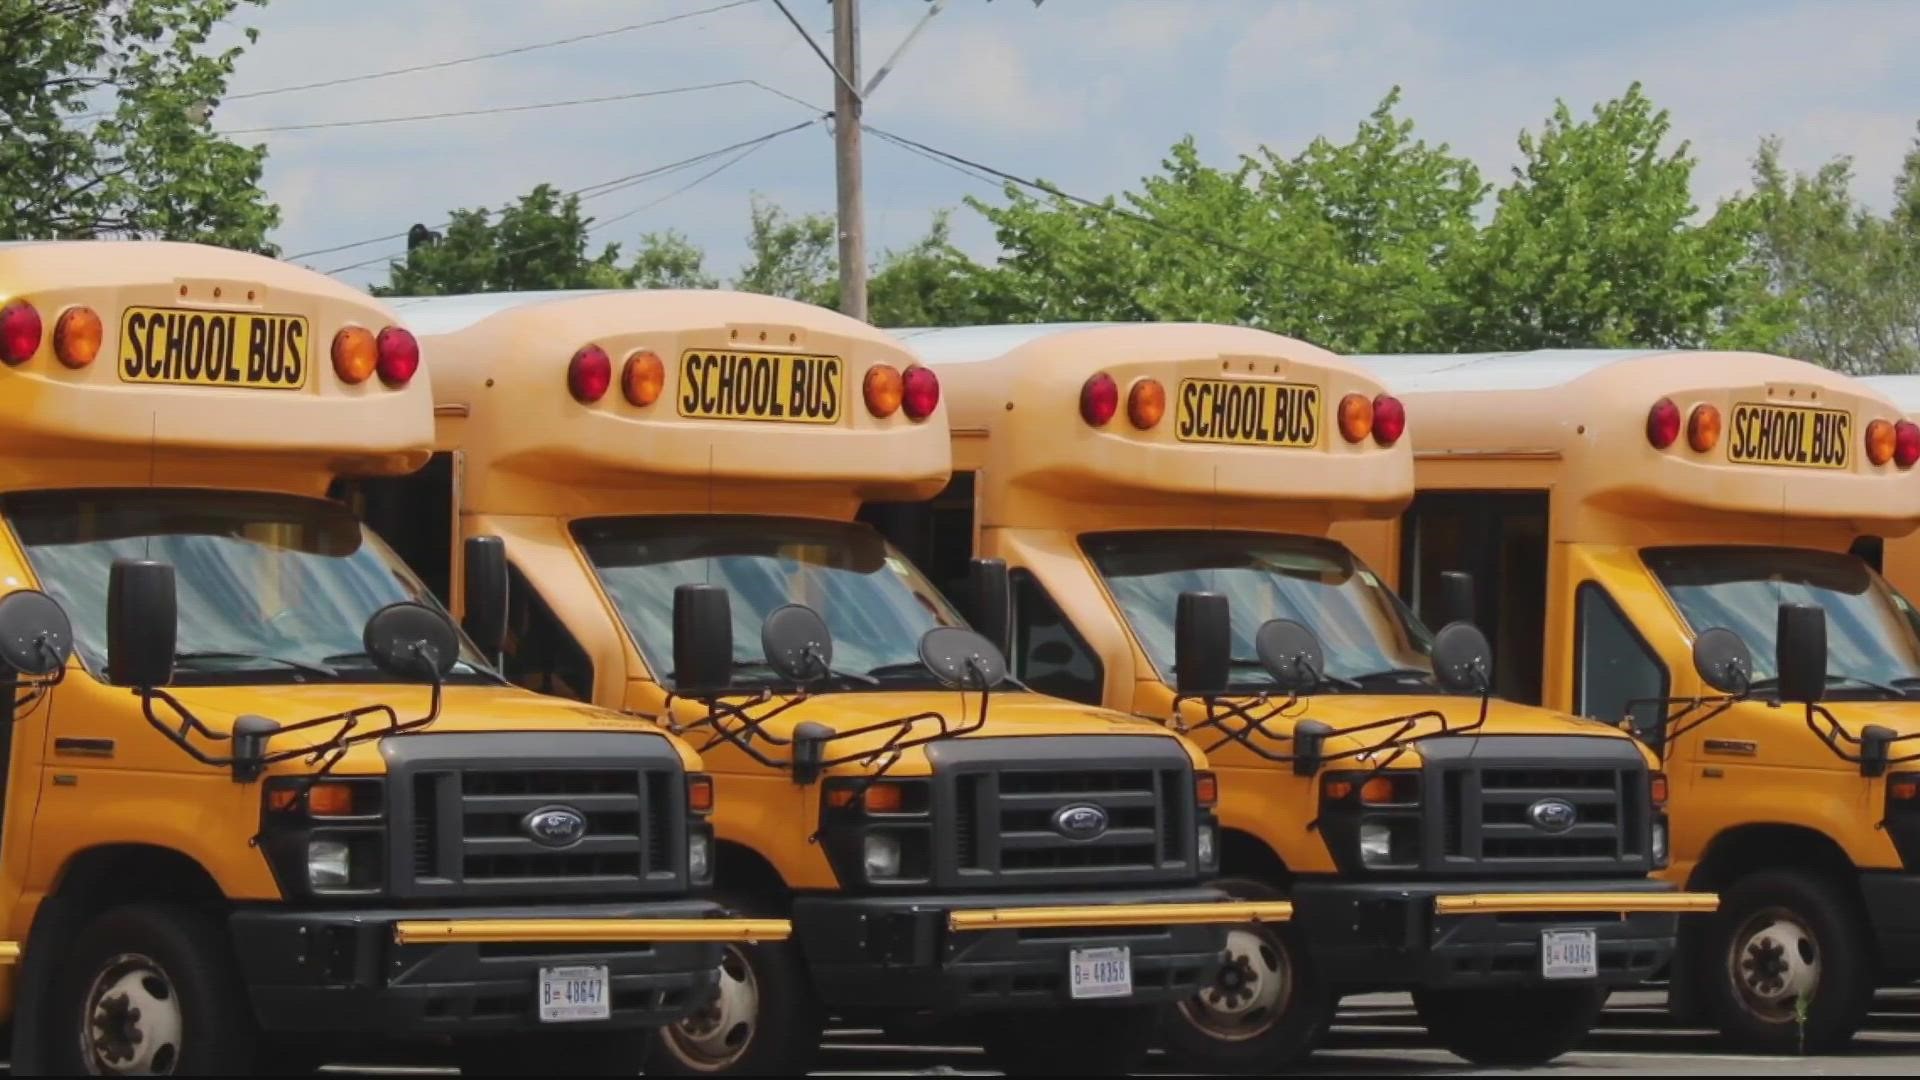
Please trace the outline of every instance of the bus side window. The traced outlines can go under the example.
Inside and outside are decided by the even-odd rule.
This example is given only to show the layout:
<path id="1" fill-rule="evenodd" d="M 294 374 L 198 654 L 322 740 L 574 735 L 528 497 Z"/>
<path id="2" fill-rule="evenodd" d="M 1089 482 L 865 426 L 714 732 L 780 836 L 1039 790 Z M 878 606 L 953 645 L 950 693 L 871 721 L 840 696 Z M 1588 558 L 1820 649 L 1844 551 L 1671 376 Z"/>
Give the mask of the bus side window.
<path id="1" fill-rule="evenodd" d="M 1645 740 L 1657 744 L 1670 685 L 1669 673 L 1656 653 L 1647 645 L 1604 589 L 1592 582 L 1584 582 L 1576 592 L 1574 712 L 1612 724 L 1631 714 L 1635 731 Z"/>
<path id="2" fill-rule="evenodd" d="M 593 664 L 585 651 L 529 583 L 517 566 L 509 565 L 508 629 L 502 653 L 502 673 L 513 683 L 538 692 L 590 702 L 593 690 Z"/>
<path id="3" fill-rule="evenodd" d="M 373 477 L 336 480 L 327 492 L 330 497 L 347 503 L 356 515 L 394 550 L 443 605 L 451 606 L 451 550 L 455 541 L 452 498 L 453 462 L 451 453 L 435 453 L 423 467 L 414 473 L 393 477 Z"/>
<path id="4" fill-rule="evenodd" d="M 1093 705 L 1102 703 L 1105 668 L 1098 657 L 1068 622 L 1056 604 L 1029 572 L 1018 568 L 1010 574 L 1013 596 L 1013 638 L 1010 651 L 1017 677 L 1038 692 Z"/>
<path id="5" fill-rule="evenodd" d="M 876 529 L 922 572 L 925 577 L 950 600 L 964 595 L 973 548 L 974 473 L 954 472 L 945 490 L 923 503 L 868 502 L 861 507 L 856 519 Z"/>

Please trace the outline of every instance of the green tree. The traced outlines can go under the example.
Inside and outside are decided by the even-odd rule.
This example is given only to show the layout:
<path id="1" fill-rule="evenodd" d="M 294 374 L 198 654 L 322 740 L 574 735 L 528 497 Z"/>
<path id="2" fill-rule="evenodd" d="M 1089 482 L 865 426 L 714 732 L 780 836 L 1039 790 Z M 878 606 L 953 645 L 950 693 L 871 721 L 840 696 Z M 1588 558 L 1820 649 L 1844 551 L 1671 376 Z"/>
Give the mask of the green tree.
<path id="1" fill-rule="evenodd" d="M 677 230 L 670 229 L 663 233 L 646 233 L 640 239 L 635 259 L 627 275 L 628 283 L 639 288 L 705 289 L 717 288 L 718 281 L 704 270 L 705 252 Z"/>
<path id="2" fill-rule="evenodd" d="M 0 0 L 0 238 L 138 237 L 189 240 L 270 252 L 267 235 L 280 218 L 260 186 L 265 148 L 240 146 L 212 131 L 207 119 L 223 95 L 241 47 L 208 52 L 209 36 L 241 4 L 265 0 Z"/>
<path id="3" fill-rule="evenodd" d="M 937 211 L 927 234 L 907 248 L 884 252 L 869 280 L 869 318 L 877 327 L 964 325 L 996 321 L 1009 303 L 992 289 L 994 281 L 989 272 L 951 244 L 950 213 Z"/>
<path id="4" fill-rule="evenodd" d="M 1497 197 L 1497 209 L 1456 276 L 1455 338 L 1462 348 L 1485 349 L 1599 346 L 1693 347 L 1719 343 L 1765 345 L 1773 323 L 1747 255 L 1756 224 L 1753 206 L 1742 199 L 1723 203 L 1702 222 L 1691 191 L 1695 162 L 1685 141 L 1668 150 L 1671 116 L 1653 105 L 1635 83 L 1623 96 L 1596 106 L 1590 119 L 1576 120 L 1562 101 L 1538 135 L 1523 131 L 1518 143 L 1525 161 Z"/>
<path id="5" fill-rule="evenodd" d="M 625 287 L 631 274 L 619 264 L 619 244 L 608 243 L 596 254 L 590 253 L 592 219 L 582 213 L 578 196 L 563 195 L 550 184 L 540 184 L 495 218 L 486 208 L 455 210 L 442 236 L 412 249 L 404 259 L 390 263 L 388 284 L 373 287 L 376 295 L 421 296 L 475 292 Z"/>
<path id="6" fill-rule="evenodd" d="M 837 307 L 838 295 L 837 233 L 832 215 L 808 212 L 794 218 L 777 206 L 755 195 L 751 206 L 748 241 L 749 259 L 732 285 L 738 290 L 791 298 L 829 307 Z"/>

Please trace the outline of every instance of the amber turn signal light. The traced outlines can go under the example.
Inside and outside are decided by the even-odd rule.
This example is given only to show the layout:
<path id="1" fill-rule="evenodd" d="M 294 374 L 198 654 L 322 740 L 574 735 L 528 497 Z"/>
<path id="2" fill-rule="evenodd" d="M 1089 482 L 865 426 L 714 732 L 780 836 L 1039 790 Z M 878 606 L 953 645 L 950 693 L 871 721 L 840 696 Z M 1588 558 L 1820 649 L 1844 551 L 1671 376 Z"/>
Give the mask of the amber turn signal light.
<path id="1" fill-rule="evenodd" d="M 1894 425 L 1885 419 L 1875 419 L 1868 424 L 1865 434 L 1865 449 L 1869 462 L 1875 466 L 1882 466 L 1888 463 L 1893 457 L 1896 439 Z"/>
<path id="2" fill-rule="evenodd" d="M 690 774 L 687 779 L 687 799 L 689 811 L 703 815 L 712 811 L 715 801 L 715 790 L 712 777 L 702 774 Z"/>
<path id="3" fill-rule="evenodd" d="M 887 364 L 876 364 L 869 368 L 863 382 L 863 394 L 867 408 L 874 417 L 884 419 L 892 416 L 901 407 L 904 396 L 904 380 L 899 370 Z"/>
<path id="4" fill-rule="evenodd" d="M 1687 428 L 1689 446 L 1696 452 L 1704 453 L 1710 450 L 1717 444 L 1722 428 L 1721 414 L 1715 406 L 1703 403 L 1695 406 L 1689 416 Z"/>
<path id="5" fill-rule="evenodd" d="M 305 788 L 307 813 L 319 817 L 340 817 L 353 816 L 355 812 L 354 786 L 350 784 L 321 782 Z M 276 811 L 292 811 L 298 809 L 302 787 L 295 785 L 273 788 L 268 795 L 269 808 Z"/>
<path id="6" fill-rule="evenodd" d="M 56 323 L 54 341 L 56 357 L 67 367 L 77 369 L 90 365 L 98 355 L 103 339 L 103 327 L 99 315 L 88 306 L 74 306 L 61 313 Z"/>
<path id="7" fill-rule="evenodd" d="M 1201 771 L 1195 773 L 1195 791 L 1197 804 L 1205 809 L 1217 805 L 1219 791 L 1216 773 L 1208 771 Z"/>
<path id="8" fill-rule="evenodd" d="M 664 386 L 664 365 L 660 357 L 650 350 L 640 350 L 629 356 L 625 362 L 622 374 L 623 393 L 629 403 L 637 407 L 647 407 L 659 398 Z"/>
<path id="9" fill-rule="evenodd" d="M 365 328 L 357 326 L 346 326 L 334 335 L 331 350 L 332 362 L 337 377 L 345 384 L 360 385 L 373 375 L 378 362 L 378 350 L 374 334 Z"/>
<path id="10" fill-rule="evenodd" d="M 1154 428 L 1163 417 L 1166 404 L 1166 393 L 1162 383 L 1150 378 L 1142 378 L 1135 382 L 1129 392 L 1128 401 L 1128 418 L 1135 428 L 1143 431 Z"/>
<path id="11" fill-rule="evenodd" d="M 1349 443 L 1359 443 L 1371 435 L 1374 418 L 1374 409 L 1372 400 L 1361 394 L 1349 394 L 1341 399 L 1338 410 L 1338 423 L 1342 435 Z"/>

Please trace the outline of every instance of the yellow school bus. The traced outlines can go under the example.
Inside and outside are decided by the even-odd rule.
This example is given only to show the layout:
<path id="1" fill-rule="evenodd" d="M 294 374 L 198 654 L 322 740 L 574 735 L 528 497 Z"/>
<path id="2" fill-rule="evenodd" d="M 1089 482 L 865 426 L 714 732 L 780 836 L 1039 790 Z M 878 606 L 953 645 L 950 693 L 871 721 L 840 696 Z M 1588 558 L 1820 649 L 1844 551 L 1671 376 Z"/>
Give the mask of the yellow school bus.
<path id="1" fill-rule="evenodd" d="M 1898 600 L 1909 619 L 1920 627 L 1920 612 L 1906 598 L 1920 595 L 1920 530 L 1896 537 L 1863 537 L 1855 545 L 1855 553 L 1870 562 L 1898 592 Z M 1858 380 L 1885 396 L 1910 420 L 1920 423 L 1920 375 L 1862 377 Z"/>
<path id="2" fill-rule="evenodd" d="M 1292 900 L 1291 924 L 1235 930 L 1222 976 L 1179 1009 L 1168 1040 L 1192 1068 L 1267 1073 L 1309 1052 L 1324 1033 L 1341 993 L 1410 988 L 1424 1022 L 1443 1044 L 1476 1062 L 1526 1064 L 1555 1058 L 1589 1031 L 1610 988 L 1642 981 L 1667 960 L 1678 912 L 1712 905 L 1649 878 L 1664 861 L 1663 780 L 1634 741 L 1606 726 L 1493 698 L 1507 687 L 1500 666 L 1486 672 L 1465 623 L 1431 636 L 1364 563 L 1327 535 L 1337 521 L 1390 519 L 1412 496 L 1412 439 L 1426 422 L 1336 355 L 1302 342 L 1242 327 L 1124 324 L 953 328 L 899 331 L 939 374 L 951 404 L 955 478 L 946 491 L 889 523 L 904 542 L 921 537 L 926 565 L 957 570 L 975 551 L 1006 560 L 1014 583 L 1010 662 L 1027 684 L 1075 700 L 1127 709 L 1191 733 L 1221 773 L 1222 886 L 1243 897 Z M 1230 666 L 1199 682 L 1182 644 L 1207 638 L 1230 641 Z M 1273 664 L 1276 648 L 1311 667 L 1302 679 Z"/>
<path id="3" fill-rule="evenodd" d="M 1719 914 L 1685 926 L 1669 983 L 1676 1012 L 1708 1018 L 1742 1046 L 1785 1052 L 1840 1046 L 1864 1020 L 1874 988 L 1920 975 L 1920 784 L 1914 751 L 1920 734 L 1920 645 L 1896 595 L 1860 555 L 1882 538 L 1904 536 L 1920 517 L 1920 429 L 1864 383 L 1789 358 L 1745 353 L 1536 352 L 1515 354 L 1360 358 L 1422 421 L 1415 454 L 1418 497 L 1399 520 L 1356 529 L 1350 541 L 1397 574 L 1402 593 L 1422 605 L 1445 570 L 1473 571 L 1498 656 L 1528 673 L 1536 701 L 1628 727 L 1661 755 L 1671 778 L 1672 882 L 1721 894 Z"/>
<path id="4" fill-rule="evenodd" d="M 1200 883 L 1213 872 L 1215 782 L 1194 746 L 1153 724 L 1001 685 L 1002 661 L 912 565 L 857 518 L 863 504 L 923 498 L 947 482 L 947 417 L 937 378 L 893 338 L 853 319 L 789 300 L 715 290 L 459 296 L 402 303 L 434 364 L 441 461 L 380 496 L 396 518 L 418 523 L 422 565 L 436 552 L 446 588 L 463 577 L 453 539 L 501 538 L 512 571 L 504 671 L 527 686 L 658 717 L 688 734 L 728 792 L 716 812 L 718 895 L 739 912 L 792 919 L 793 940 L 731 949 L 722 963 L 720 996 L 703 1012 L 663 1032 L 649 1072 L 714 1075 L 804 1072 L 828 1015 L 900 1028 L 973 1013 L 992 1060 L 1010 1071 L 1118 1072 L 1144 1055 L 1157 1013 L 1215 976 L 1228 924 L 1287 916 L 1285 904 L 1233 904 Z M 980 593 L 1005 579 L 982 567 Z"/>
<path id="5" fill-rule="evenodd" d="M 391 1039 L 449 1043 L 464 1072 L 633 1074 L 652 1029 L 686 1015 L 713 993 L 720 941 L 784 936 L 783 922 L 728 919 L 695 892 L 710 878 L 713 784 L 686 743 L 639 719 L 527 692 L 498 676 L 391 550 L 323 492 L 337 476 L 403 474 L 432 452 L 431 390 L 415 339 L 386 307 L 328 278 L 261 257 L 182 243 L 71 242 L 0 244 L 0 518 L 0 654 L 12 683 L 0 739 L 7 761 L 0 857 L 0 926 L 25 951 L 0 982 L 16 1073 L 244 1075 L 329 1061 Z"/>

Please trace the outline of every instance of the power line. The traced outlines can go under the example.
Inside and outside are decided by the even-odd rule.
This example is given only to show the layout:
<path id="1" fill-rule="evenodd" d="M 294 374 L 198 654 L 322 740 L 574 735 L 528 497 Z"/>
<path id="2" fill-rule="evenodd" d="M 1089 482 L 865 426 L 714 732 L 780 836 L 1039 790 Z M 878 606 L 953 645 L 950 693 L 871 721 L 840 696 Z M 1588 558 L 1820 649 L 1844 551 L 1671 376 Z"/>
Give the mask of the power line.
<path id="1" fill-rule="evenodd" d="M 663 166 L 656 166 L 564 192 L 568 196 L 577 196 L 584 200 L 592 199 L 701 162 L 747 146 L 811 126 L 816 121 L 808 120 L 756 138 L 742 141 Z M 345 251 L 387 241 L 403 239 L 408 235 L 406 230 L 317 249 L 313 249 L 284 256 L 287 262 Z M 514 205 L 510 203 L 501 207 L 499 213 L 509 209 Z M 362 263 L 340 269 L 353 269 L 366 263 Z M 445 223 L 435 228 L 446 228 Z"/>
<path id="2" fill-rule="evenodd" d="M 562 194 L 587 199 L 598 197 L 738 151 L 737 156 L 687 185 L 650 203 L 603 222 L 597 222 L 588 229 L 589 233 L 616 220 L 623 220 L 688 190 L 747 156 L 751 152 L 780 137 L 811 126 L 818 121 L 809 120 L 688 158 Z M 397 258 L 407 253 L 403 250 L 386 253 L 323 271 L 330 276 Z M 350 244 L 288 257 L 288 261 L 328 252 L 344 250 L 368 244 L 406 238 L 405 231 Z M 437 226 L 436 230 L 448 228 L 449 222 Z M 511 208 L 510 203 L 501 212 Z"/>
<path id="3" fill-rule="evenodd" d="M 223 130 L 218 133 L 225 136 L 383 125 L 544 110 L 624 101 L 705 91 L 738 86 L 755 85 L 752 80 L 737 79 L 724 81 L 559 101 L 499 106 L 424 114 L 276 125 Z"/>
<path id="4" fill-rule="evenodd" d="M 800 128 L 796 127 L 754 142 L 730 158 L 681 187 L 632 209 L 594 223 L 588 232 L 592 233 L 656 207 L 698 186 L 755 153 L 778 137 Z"/>

